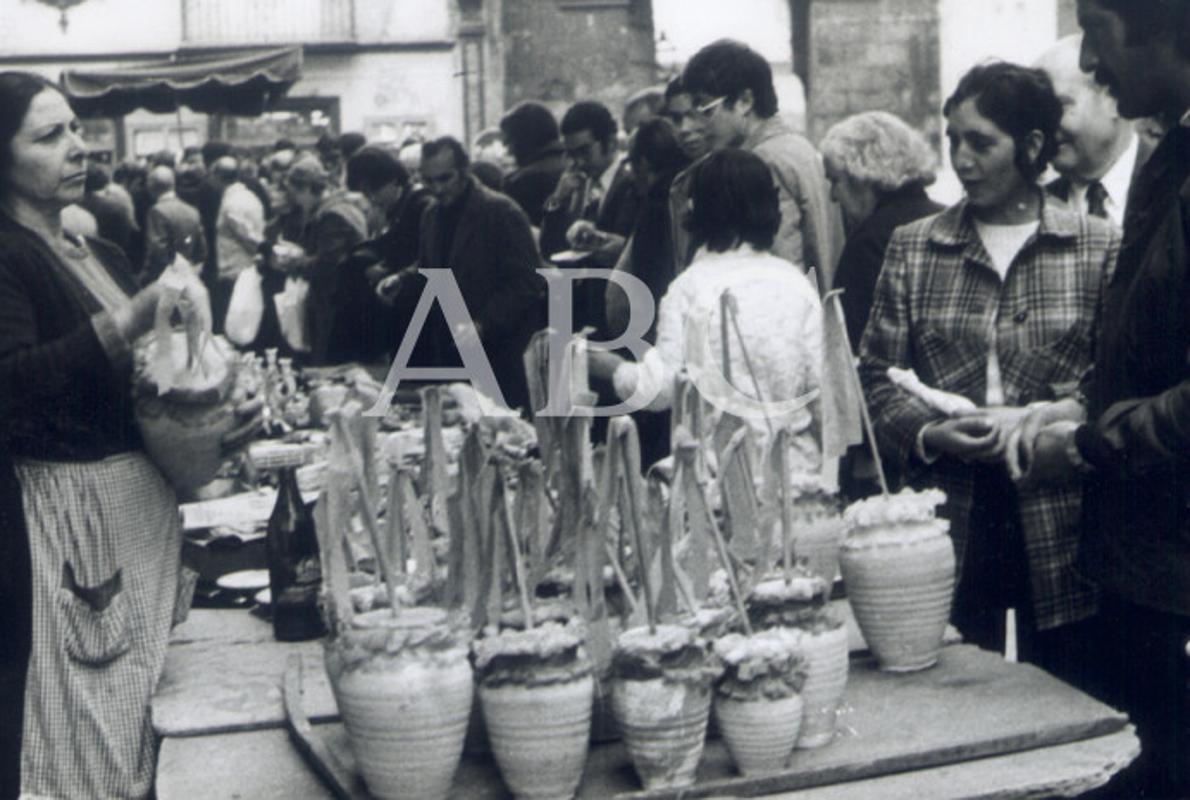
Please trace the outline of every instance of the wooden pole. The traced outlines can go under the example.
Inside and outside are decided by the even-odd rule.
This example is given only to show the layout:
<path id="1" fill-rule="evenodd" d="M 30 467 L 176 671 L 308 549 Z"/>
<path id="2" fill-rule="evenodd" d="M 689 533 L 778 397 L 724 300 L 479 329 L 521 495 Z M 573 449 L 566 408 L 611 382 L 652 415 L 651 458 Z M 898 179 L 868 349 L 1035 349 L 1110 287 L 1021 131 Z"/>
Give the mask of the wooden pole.
<path id="1" fill-rule="evenodd" d="M 882 461 L 874 432 L 874 428 L 858 374 L 853 364 L 848 371 L 848 375 L 858 396 L 861 416 L 883 495 L 887 497 L 891 494 L 885 474 Z M 837 319 L 841 322 L 844 318 L 840 297 L 842 291 L 833 291 L 827 296 L 827 301 L 837 304 Z M 851 342 L 845 325 L 842 325 L 841 331 L 847 352 L 852 352 Z"/>
<path id="2" fill-rule="evenodd" d="M 687 473 L 686 480 L 688 493 L 696 493 L 698 501 L 707 519 L 716 548 L 719 559 L 727 575 L 730 590 L 746 633 L 753 636 L 753 630 L 747 615 L 737 576 L 724 539 L 700 485 L 697 480 L 697 476 Z"/>
<path id="3" fill-rule="evenodd" d="M 787 442 L 788 431 L 782 428 L 777 434 L 775 441 L 777 452 L 779 480 L 780 515 L 783 555 L 783 565 L 784 579 L 787 586 L 791 583 L 794 557 L 792 538 L 792 499 L 790 495 L 790 477 L 788 461 Z"/>
<path id="4" fill-rule="evenodd" d="M 330 416 L 336 433 L 344 443 L 350 464 L 351 473 L 361 497 L 361 501 L 364 507 L 364 521 L 373 545 L 377 561 L 383 575 L 393 616 L 398 616 L 399 604 L 396 593 L 397 575 L 392 566 L 388 554 L 388 550 L 379 529 L 374 502 L 358 456 L 358 451 L 351 439 L 350 432 L 343 417 L 338 412 L 331 412 Z"/>
<path id="5" fill-rule="evenodd" d="M 511 522 L 507 501 L 506 490 L 503 475 L 497 477 L 498 483 L 498 498 L 493 501 L 499 505 L 493 512 L 499 515 L 499 524 L 505 529 L 512 563 L 511 568 L 519 599 L 525 619 L 525 630 L 531 630 L 535 627 L 532 612 L 532 607 L 527 589 L 518 541 Z M 496 576 L 497 582 L 500 576 Z"/>
<path id="6" fill-rule="evenodd" d="M 644 544 L 638 498 L 635 489 L 635 476 L 632 471 L 640 468 L 631 464 L 628 457 L 628 450 L 624 443 L 627 431 L 613 422 L 613 432 L 616 438 L 618 453 L 608 453 L 609 458 L 619 457 L 619 470 L 614 462 L 611 466 L 614 475 L 618 470 L 621 494 L 627 501 L 621 505 L 621 525 L 628 524 L 632 528 L 633 542 L 636 552 L 647 619 L 650 633 L 655 633 L 657 623 L 654 596 L 650 586 L 649 567 Z"/>

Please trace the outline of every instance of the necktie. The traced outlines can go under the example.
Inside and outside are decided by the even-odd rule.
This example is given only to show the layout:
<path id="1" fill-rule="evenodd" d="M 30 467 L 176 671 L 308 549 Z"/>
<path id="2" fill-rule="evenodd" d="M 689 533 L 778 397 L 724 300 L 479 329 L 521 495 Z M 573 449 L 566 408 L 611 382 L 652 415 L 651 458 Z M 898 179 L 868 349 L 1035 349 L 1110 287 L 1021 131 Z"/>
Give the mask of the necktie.
<path id="1" fill-rule="evenodd" d="M 1106 190 L 1099 181 L 1094 181 L 1088 186 L 1086 194 L 1087 211 L 1089 215 L 1105 219 L 1108 217 L 1106 203 L 1108 196 Z"/>

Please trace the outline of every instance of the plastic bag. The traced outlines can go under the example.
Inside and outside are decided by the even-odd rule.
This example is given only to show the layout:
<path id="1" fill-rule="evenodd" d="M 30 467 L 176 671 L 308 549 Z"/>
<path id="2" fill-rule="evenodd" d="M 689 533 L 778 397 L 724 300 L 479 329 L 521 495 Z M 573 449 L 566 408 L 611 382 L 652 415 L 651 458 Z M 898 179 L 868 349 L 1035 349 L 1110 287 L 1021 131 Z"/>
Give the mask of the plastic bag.
<path id="1" fill-rule="evenodd" d="M 233 343 L 242 346 L 249 346 L 256 339 L 264 313 L 261 274 L 254 265 L 242 270 L 236 278 L 229 304 L 224 326 L 224 334 Z"/>
<path id="2" fill-rule="evenodd" d="M 310 345 L 306 307 L 309 288 L 309 283 L 304 278 L 288 277 L 283 290 L 275 295 L 274 298 L 280 329 L 288 345 L 296 352 L 310 352 Z"/>

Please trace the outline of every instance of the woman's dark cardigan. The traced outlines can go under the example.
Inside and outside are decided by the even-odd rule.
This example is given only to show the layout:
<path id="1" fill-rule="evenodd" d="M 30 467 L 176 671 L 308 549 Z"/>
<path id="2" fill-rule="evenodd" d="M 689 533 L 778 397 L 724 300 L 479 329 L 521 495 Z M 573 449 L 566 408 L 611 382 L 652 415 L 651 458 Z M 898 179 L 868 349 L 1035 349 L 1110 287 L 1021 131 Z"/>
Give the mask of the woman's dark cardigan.
<path id="1" fill-rule="evenodd" d="M 113 366 L 90 319 L 101 308 L 64 269 L 40 238 L 0 214 L 0 800 L 17 796 L 25 679 L 31 645 L 32 627 L 31 563 L 20 489 L 13 467 L 14 457 L 87 462 L 139 448 L 140 442 L 133 420 L 128 364 Z M 126 292 L 136 288 L 126 258 L 116 246 L 101 240 L 88 240 L 93 252 Z"/>

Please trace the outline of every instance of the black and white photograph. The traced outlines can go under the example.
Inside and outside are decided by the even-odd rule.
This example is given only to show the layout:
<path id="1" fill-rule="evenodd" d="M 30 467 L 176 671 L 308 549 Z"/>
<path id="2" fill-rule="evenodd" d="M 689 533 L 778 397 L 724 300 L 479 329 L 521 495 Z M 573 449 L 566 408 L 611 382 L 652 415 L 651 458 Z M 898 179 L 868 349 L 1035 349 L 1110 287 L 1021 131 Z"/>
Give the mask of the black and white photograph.
<path id="1" fill-rule="evenodd" d="M 699 797 L 792 800 L 1190 800 L 1190 0 L 0 0 L 0 800 L 686 800 Z"/>

